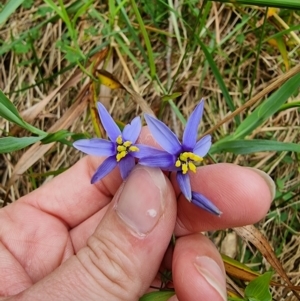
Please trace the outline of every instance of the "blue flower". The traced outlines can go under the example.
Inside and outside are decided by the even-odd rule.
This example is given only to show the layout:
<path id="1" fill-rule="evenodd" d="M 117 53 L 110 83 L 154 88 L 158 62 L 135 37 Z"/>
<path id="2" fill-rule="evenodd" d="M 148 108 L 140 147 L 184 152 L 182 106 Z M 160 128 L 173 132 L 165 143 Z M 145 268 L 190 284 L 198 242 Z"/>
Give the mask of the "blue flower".
<path id="1" fill-rule="evenodd" d="M 139 156 L 140 160 L 139 163 L 143 165 L 154 167 L 158 167 L 164 170 L 172 171 L 176 171 L 176 177 L 180 188 L 184 196 L 190 201 L 192 201 L 192 194 L 189 174 L 188 171 L 196 172 L 196 170 L 203 158 L 208 152 L 211 146 L 211 136 L 207 135 L 198 141 L 197 140 L 198 131 L 197 130 L 203 114 L 204 102 L 202 99 L 192 113 L 187 122 L 183 135 L 182 143 L 181 144 L 176 135 L 162 122 L 152 116 L 145 114 L 145 118 L 148 126 L 154 138 L 157 142 L 165 151 L 152 148 L 145 149 L 142 145 L 143 151 Z"/>
<path id="2" fill-rule="evenodd" d="M 118 165 L 119 165 L 121 176 L 125 180 L 135 165 L 135 159 L 136 155 L 139 151 L 139 148 L 135 144 L 141 130 L 141 122 L 140 117 L 135 117 L 130 124 L 126 124 L 122 133 L 121 131 L 108 112 L 102 104 L 98 103 L 97 105 L 100 118 L 103 126 L 110 140 L 107 140 L 98 138 L 78 140 L 72 144 L 77 149 L 89 155 L 102 156 L 108 156 L 98 168 L 92 178 L 90 183 L 95 183 L 104 177 L 114 169 Z"/>

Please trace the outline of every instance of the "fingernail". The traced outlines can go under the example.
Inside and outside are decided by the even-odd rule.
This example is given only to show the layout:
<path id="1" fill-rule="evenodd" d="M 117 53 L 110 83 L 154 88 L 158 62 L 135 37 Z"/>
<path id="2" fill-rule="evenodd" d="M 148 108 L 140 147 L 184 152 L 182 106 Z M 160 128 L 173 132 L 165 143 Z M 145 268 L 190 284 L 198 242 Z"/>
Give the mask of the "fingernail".
<path id="1" fill-rule="evenodd" d="M 272 200 L 275 198 L 276 192 L 276 185 L 272 178 L 266 173 L 263 171 L 256 168 L 251 167 L 247 167 L 250 169 L 255 172 L 263 178 L 268 186 L 270 191 Z"/>
<path id="2" fill-rule="evenodd" d="M 119 199 L 116 204 L 115 209 L 120 218 L 133 230 L 139 235 L 144 236 L 153 230 L 153 229 L 158 222 L 163 213 L 164 203 L 164 195 L 167 187 L 165 177 L 160 169 L 141 166 L 138 165 L 131 173 L 127 181 L 126 181 L 123 189 L 119 195 Z"/>
<path id="3" fill-rule="evenodd" d="M 212 259 L 210 257 L 204 256 L 197 256 L 194 264 L 196 268 L 196 269 L 206 280 L 210 285 L 212 287 L 217 291 L 222 298 L 222 299 L 226 301 L 227 299 L 226 287 L 225 276 L 218 264 Z"/>

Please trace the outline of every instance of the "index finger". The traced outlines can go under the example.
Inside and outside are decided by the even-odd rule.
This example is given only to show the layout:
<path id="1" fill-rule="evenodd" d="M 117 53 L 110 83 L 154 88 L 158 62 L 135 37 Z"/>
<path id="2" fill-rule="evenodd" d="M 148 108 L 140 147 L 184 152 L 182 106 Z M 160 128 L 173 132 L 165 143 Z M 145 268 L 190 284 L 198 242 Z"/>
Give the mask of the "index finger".
<path id="1" fill-rule="evenodd" d="M 192 190 L 201 193 L 215 204 L 223 213 L 220 217 L 213 215 L 203 210 L 188 202 L 180 193 L 178 188 L 176 188 L 178 197 L 178 216 L 176 229 L 175 231 L 176 235 L 184 235 L 188 233 L 221 229 L 236 227 L 255 223 L 264 217 L 268 210 L 275 194 L 275 184 L 268 175 L 250 168 L 243 167 L 233 164 L 222 163 L 200 167 L 195 174 L 191 175 L 191 182 Z M 178 185 L 174 184 L 175 188 Z"/>
<path id="2" fill-rule="evenodd" d="M 122 182 L 118 168 L 115 168 L 111 173 L 95 184 L 91 184 L 91 179 L 97 168 L 106 158 L 102 158 L 91 156 L 87 156 L 80 160 L 73 166 L 63 173 L 59 175 L 43 186 L 23 197 L 19 201 L 24 202 L 58 218 L 72 228 L 78 225 L 108 204 L 119 187 Z"/>

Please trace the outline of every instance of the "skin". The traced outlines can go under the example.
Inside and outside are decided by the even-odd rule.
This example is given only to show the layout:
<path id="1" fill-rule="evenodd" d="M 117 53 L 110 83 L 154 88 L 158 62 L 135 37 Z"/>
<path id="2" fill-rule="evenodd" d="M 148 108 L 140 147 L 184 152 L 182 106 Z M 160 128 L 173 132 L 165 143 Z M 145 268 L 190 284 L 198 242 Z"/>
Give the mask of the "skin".
<path id="1" fill-rule="evenodd" d="M 221 301 L 225 299 L 225 273 L 220 255 L 213 244 L 199 232 L 241 226 L 254 223 L 263 218 L 268 210 L 273 197 L 272 182 L 254 170 L 230 164 L 217 164 L 200 167 L 192 177 L 192 187 L 210 199 L 223 213 L 221 217 L 213 216 L 189 203 L 181 196 L 175 183 L 163 175 L 160 170 L 137 167 L 123 184 L 117 168 L 102 180 L 93 185 L 90 184 L 91 176 L 104 159 L 87 156 L 65 172 L 38 189 L 0 210 L 0 300 L 106 300 L 127 301 L 138 300 L 149 288 L 161 265 L 172 265 L 173 283 L 176 293 L 170 300 L 174 301 L 207 300 Z M 158 196 L 154 193 L 158 188 L 162 197 L 161 212 L 155 225 L 145 235 L 140 235 L 133 226 L 120 215 L 119 202 L 125 192 L 129 198 L 138 198 L 135 202 L 154 203 Z M 173 232 L 177 237 L 173 258 L 164 257 Z M 148 140 L 148 134 L 143 133 L 141 140 Z M 147 176 L 154 175 L 153 181 Z M 135 214 L 133 205 L 131 214 Z M 154 180 L 160 177 L 160 181 Z"/>

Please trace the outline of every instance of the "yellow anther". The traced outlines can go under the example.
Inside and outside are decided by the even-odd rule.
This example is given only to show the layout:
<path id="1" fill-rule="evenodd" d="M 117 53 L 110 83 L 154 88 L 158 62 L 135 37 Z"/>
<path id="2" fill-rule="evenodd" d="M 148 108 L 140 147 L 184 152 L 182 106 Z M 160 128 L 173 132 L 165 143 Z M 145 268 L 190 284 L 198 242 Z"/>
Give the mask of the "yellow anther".
<path id="1" fill-rule="evenodd" d="M 118 153 L 119 152 L 126 151 L 126 147 L 123 145 L 118 145 L 117 148 Z"/>
<path id="2" fill-rule="evenodd" d="M 129 151 L 134 152 L 140 151 L 139 150 L 139 148 L 135 146 L 130 146 L 129 149 Z"/>
<path id="3" fill-rule="evenodd" d="M 123 152 L 117 153 L 116 158 L 117 162 L 118 162 L 127 155 L 127 152 L 125 151 L 121 151 Z"/>
<path id="4" fill-rule="evenodd" d="M 186 157 L 191 159 L 194 154 L 191 152 L 185 152 L 184 154 Z"/>
<path id="5" fill-rule="evenodd" d="M 121 134 L 120 136 L 118 136 L 116 140 L 117 144 L 121 145 L 123 142 Z"/>
<path id="6" fill-rule="evenodd" d="M 192 153 L 191 157 L 190 157 L 193 161 L 198 162 L 204 161 L 203 160 L 203 158 L 202 157 Z"/>
<path id="7" fill-rule="evenodd" d="M 187 162 L 188 159 L 186 153 L 181 153 L 179 157 L 180 160 L 184 162 Z"/>
<path id="8" fill-rule="evenodd" d="M 188 169 L 188 167 L 186 163 L 183 163 L 182 166 L 182 173 L 185 174 L 187 173 Z"/>
<path id="9" fill-rule="evenodd" d="M 193 172 L 195 173 L 196 171 L 196 167 L 193 162 L 189 161 L 188 164 L 189 169 Z"/>
<path id="10" fill-rule="evenodd" d="M 132 144 L 132 142 L 130 141 L 126 141 L 122 144 L 126 147 L 130 147 Z"/>
<path id="11" fill-rule="evenodd" d="M 181 162 L 178 158 L 175 164 L 176 167 L 180 167 L 181 166 Z"/>

